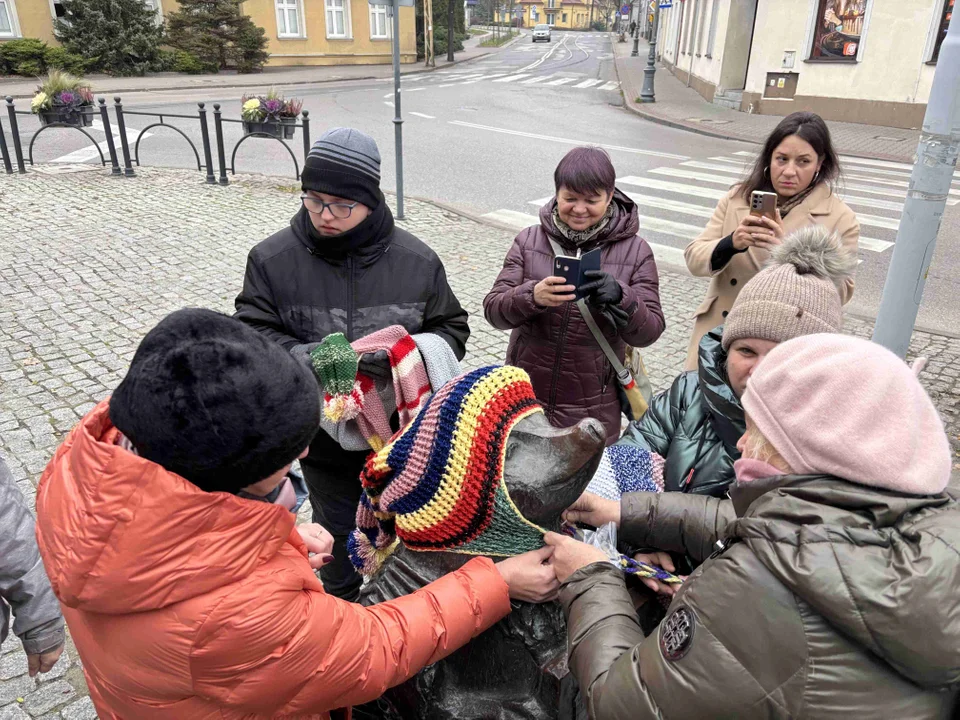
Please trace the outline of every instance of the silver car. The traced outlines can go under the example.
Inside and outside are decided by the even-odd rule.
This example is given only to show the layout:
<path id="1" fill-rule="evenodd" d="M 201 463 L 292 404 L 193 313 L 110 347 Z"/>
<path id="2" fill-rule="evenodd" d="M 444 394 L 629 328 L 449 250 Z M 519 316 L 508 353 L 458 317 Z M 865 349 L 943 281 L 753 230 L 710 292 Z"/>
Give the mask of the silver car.
<path id="1" fill-rule="evenodd" d="M 532 42 L 536 42 L 542 40 L 549 42 L 551 41 L 551 29 L 549 25 L 545 24 L 539 24 L 534 27 L 532 38 Z"/>

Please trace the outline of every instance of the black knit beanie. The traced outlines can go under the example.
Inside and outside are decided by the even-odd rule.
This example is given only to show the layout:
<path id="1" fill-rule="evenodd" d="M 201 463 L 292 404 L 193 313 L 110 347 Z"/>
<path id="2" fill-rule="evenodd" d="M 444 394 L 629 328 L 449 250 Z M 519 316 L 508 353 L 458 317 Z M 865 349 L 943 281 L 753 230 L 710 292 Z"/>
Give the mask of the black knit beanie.
<path id="1" fill-rule="evenodd" d="M 358 202 L 372 209 L 377 207 L 380 201 L 380 155 L 374 139 L 356 129 L 344 128 L 334 128 L 326 132 L 315 142 L 308 155 L 301 176 L 302 188 Z"/>
<path id="2" fill-rule="evenodd" d="M 234 493 L 266 478 L 293 461 L 310 444 L 320 425 L 320 401 L 318 385 L 309 369 L 280 346 L 234 318 L 205 309 L 183 309 L 170 314 L 144 337 L 125 377 L 110 399 L 109 412 L 112 423 L 131 441 L 139 455 L 183 477 L 204 490 Z"/>

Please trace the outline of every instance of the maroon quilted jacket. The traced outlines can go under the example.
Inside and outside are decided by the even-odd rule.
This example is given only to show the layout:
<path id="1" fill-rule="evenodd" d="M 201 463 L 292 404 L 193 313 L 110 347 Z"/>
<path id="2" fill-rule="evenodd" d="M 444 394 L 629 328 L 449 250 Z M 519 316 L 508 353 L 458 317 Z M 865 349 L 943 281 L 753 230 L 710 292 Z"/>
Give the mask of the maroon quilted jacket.
<path id="1" fill-rule="evenodd" d="M 603 421 L 610 444 L 620 436 L 620 412 L 615 373 L 573 303 L 556 308 L 542 308 L 534 302 L 534 285 L 552 274 L 554 254 L 548 238 L 553 238 L 568 252 L 575 254 L 575 247 L 556 231 L 552 218 L 556 201 L 552 200 L 540 210 L 540 225 L 529 227 L 517 236 L 506 257 L 503 268 L 483 304 L 486 318 L 497 329 L 512 330 L 506 361 L 522 368 L 530 374 L 536 394 L 552 424 L 561 427 L 572 425 L 587 416 Z M 602 269 L 615 277 L 624 289 L 621 307 L 631 313 L 630 323 L 619 333 L 598 311 L 592 314 L 617 354 L 623 359 L 625 345 L 644 347 L 653 344 L 664 331 L 665 323 L 660 305 L 658 273 L 651 248 L 638 234 L 639 218 L 636 205 L 619 191 L 614 192 L 615 213 L 608 226 L 584 251 L 602 246 Z"/>

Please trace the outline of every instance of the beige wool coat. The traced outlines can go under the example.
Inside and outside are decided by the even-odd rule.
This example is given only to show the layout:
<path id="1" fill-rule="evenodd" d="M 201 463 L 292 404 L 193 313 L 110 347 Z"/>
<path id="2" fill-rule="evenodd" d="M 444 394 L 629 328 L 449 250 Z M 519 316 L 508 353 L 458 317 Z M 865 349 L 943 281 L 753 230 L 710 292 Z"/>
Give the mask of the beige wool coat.
<path id="1" fill-rule="evenodd" d="M 703 335 L 724 322 L 741 288 L 762 269 L 769 256 L 769 251 L 753 248 L 737 254 L 720 271 L 712 271 L 710 263 L 711 255 L 721 239 L 734 232 L 749 211 L 749 203 L 739 195 L 739 187 L 734 187 L 718 204 L 713 215 L 702 233 L 685 248 L 684 255 L 689 271 L 695 276 L 712 278 L 705 298 L 694 314 L 695 323 L 688 350 L 685 370 L 697 369 L 698 345 Z M 859 239 L 859 225 L 855 213 L 833 193 L 826 183 L 818 184 L 807 198 L 791 210 L 783 220 L 785 235 L 812 224 L 819 224 L 838 233 L 845 247 L 856 253 Z M 853 295 L 854 280 L 847 279 L 841 289 L 841 300 L 845 305 Z"/>

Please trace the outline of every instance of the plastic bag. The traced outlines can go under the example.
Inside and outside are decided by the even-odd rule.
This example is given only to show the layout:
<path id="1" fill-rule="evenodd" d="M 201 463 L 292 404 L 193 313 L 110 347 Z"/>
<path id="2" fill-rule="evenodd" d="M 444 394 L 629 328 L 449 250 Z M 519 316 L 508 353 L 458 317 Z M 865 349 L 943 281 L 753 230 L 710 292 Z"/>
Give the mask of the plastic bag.
<path id="1" fill-rule="evenodd" d="M 617 549 L 617 527 L 615 523 L 610 522 L 594 530 L 584 529 L 572 526 L 567 526 L 567 532 L 576 539 L 601 550 L 606 554 L 610 562 L 626 573 L 636 575 L 642 578 L 654 579 L 667 584 L 679 584 L 683 582 L 680 577 L 657 566 L 638 561 L 621 553 Z"/>

